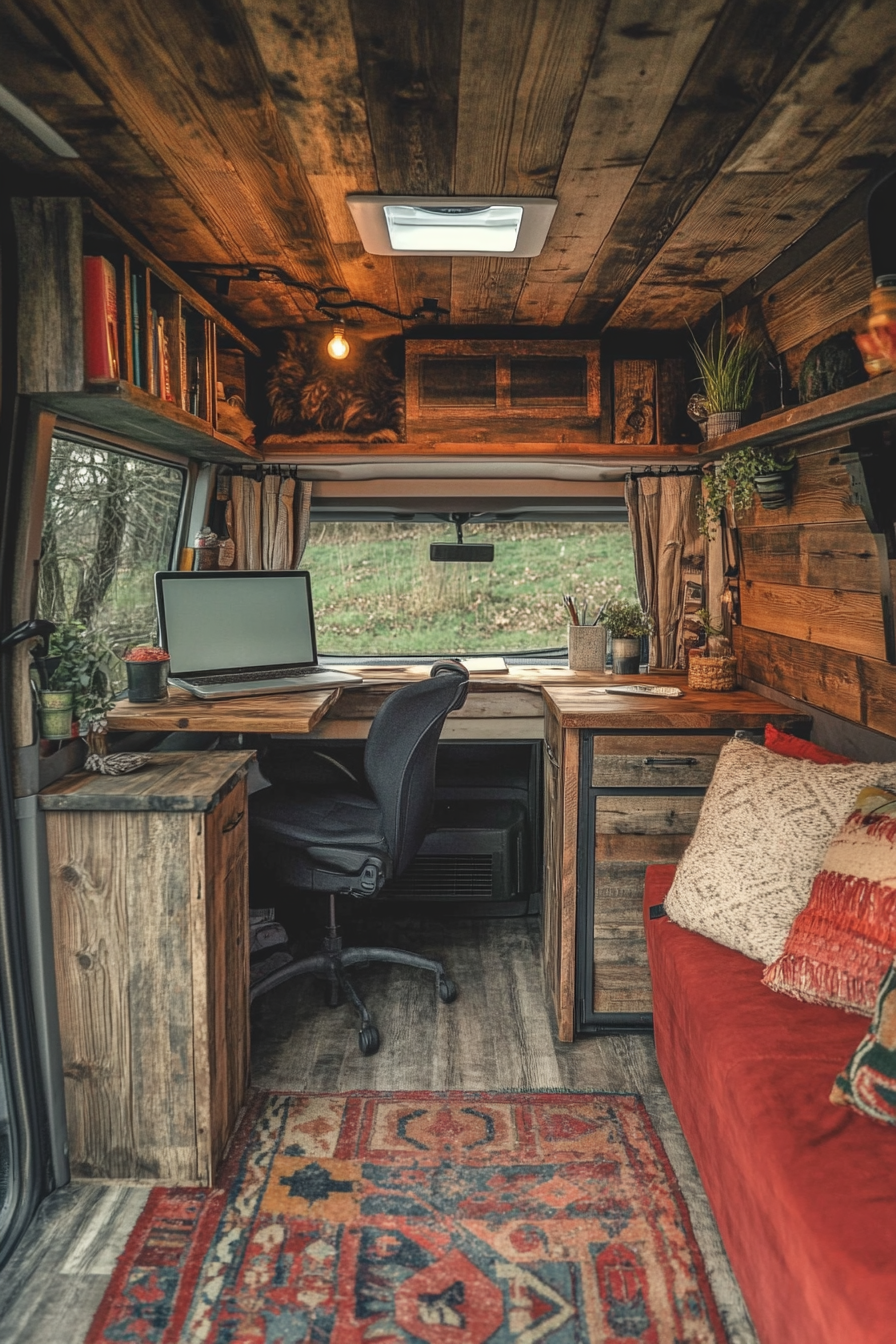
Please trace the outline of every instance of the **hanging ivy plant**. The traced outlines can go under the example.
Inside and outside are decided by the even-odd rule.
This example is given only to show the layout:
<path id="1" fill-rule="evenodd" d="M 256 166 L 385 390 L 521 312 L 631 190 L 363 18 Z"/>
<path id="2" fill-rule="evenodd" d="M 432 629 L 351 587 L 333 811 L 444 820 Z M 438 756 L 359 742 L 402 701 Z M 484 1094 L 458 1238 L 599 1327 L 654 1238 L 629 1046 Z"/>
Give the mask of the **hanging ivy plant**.
<path id="1" fill-rule="evenodd" d="M 763 449 L 747 445 L 742 448 L 727 452 L 704 473 L 702 493 L 697 505 L 699 531 L 710 541 L 714 539 L 720 516 L 730 502 L 736 516 L 752 506 L 755 489 L 754 482 L 757 476 L 791 470 L 794 464 L 794 455 L 791 449 L 780 455 L 776 449 Z"/>

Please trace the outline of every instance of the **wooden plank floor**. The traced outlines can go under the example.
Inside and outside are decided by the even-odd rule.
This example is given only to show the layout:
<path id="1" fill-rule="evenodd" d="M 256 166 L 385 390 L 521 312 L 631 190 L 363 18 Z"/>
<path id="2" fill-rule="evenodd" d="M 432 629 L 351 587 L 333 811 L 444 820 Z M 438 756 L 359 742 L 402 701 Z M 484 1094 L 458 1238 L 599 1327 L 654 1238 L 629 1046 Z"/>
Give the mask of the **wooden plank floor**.
<path id="1" fill-rule="evenodd" d="M 386 942 L 442 959 L 460 988 L 456 1004 L 440 1004 L 431 977 L 404 967 L 371 966 L 357 970 L 353 977 L 380 1030 L 382 1045 L 378 1055 L 365 1059 L 357 1050 L 356 1018 L 347 1006 L 324 1008 L 320 984 L 309 980 L 292 981 L 256 1004 L 253 1031 L 253 1084 L 264 1090 L 346 1091 L 356 1089 L 580 1090 L 638 1092 L 644 1099 L 683 1189 L 731 1344 L 757 1344 L 693 1163 L 658 1070 L 651 1036 L 594 1037 L 566 1045 L 557 1042 L 545 998 L 540 967 L 538 920 L 512 919 L 445 923 L 404 921 L 389 930 L 353 927 L 348 943 Z M 46 1200 L 18 1251 L 0 1277 L 0 1343 L 7 1344 L 81 1344 L 119 1252 L 144 1203 L 149 1187 L 76 1183 Z"/>

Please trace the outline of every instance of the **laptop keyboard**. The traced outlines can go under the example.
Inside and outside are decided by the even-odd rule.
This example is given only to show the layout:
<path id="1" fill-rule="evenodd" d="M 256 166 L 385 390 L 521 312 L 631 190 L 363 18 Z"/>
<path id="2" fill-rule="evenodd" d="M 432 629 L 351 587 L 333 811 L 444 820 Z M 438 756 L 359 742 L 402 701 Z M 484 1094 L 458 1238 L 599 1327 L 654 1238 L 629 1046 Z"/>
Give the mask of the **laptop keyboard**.
<path id="1" fill-rule="evenodd" d="M 319 673 L 322 669 L 318 666 L 285 667 L 274 670 L 259 670 L 236 673 L 222 673 L 210 675 L 193 675 L 188 678 L 191 683 L 199 686 L 214 685 L 221 685 L 251 681 L 280 680 L 286 677 L 302 677 Z"/>

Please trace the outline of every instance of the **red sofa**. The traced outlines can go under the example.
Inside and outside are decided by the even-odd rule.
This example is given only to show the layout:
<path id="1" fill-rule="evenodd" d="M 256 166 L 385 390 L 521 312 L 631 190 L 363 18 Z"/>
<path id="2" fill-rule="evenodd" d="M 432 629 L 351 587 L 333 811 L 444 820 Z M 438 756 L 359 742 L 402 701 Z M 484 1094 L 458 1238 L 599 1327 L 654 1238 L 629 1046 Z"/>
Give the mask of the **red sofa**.
<path id="1" fill-rule="evenodd" d="M 762 965 L 662 918 L 650 920 L 648 908 L 662 902 L 676 870 L 672 864 L 647 869 L 644 915 L 653 988 L 656 1050 L 660 1069 L 699 1171 L 735 1273 L 762 1344 L 893 1344 L 896 1339 L 896 1130 L 828 1102 L 831 1084 L 866 1031 L 867 1019 L 831 1008 L 808 1005 L 762 986 Z"/>

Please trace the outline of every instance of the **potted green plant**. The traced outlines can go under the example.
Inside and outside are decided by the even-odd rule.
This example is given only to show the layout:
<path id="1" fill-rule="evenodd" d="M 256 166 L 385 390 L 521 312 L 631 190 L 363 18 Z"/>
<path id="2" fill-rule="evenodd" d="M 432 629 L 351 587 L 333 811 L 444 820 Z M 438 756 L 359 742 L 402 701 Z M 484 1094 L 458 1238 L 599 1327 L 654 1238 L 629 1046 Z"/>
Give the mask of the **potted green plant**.
<path id="1" fill-rule="evenodd" d="M 757 448 L 746 445 L 742 448 L 727 452 L 704 473 L 702 493 L 697 505 L 699 530 L 709 541 L 714 538 L 719 518 L 729 501 L 737 515 L 752 506 L 754 494 L 758 492 L 763 508 L 780 508 L 790 502 L 794 459 L 792 451 L 781 453 L 777 450 Z"/>
<path id="2" fill-rule="evenodd" d="M 601 624 L 605 626 L 612 640 L 613 672 L 623 674 L 637 673 L 640 668 L 641 637 L 651 634 L 654 628 L 653 618 L 642 610 L 639 604 L 615 597 L 607 602 L 600 617 Z"/>
<path id="3" fill-rule="evenodd" d="M 61 622 L 49 639 L 47 687 L 39 690 L 41 729 L 43 736 L 57 738 L 70 736 L 72 720 L 77 720 L 88 734 L 103 734 L 105 727 L 105 716 L 114 700 L 111 672 L 115 661 L 114 653 L 101 635 L 77 620 Z"/>
<path id="4" fill-rule="evenodd" d="M 698 368 L 699 377 L 703 383 L 702 408 L 705 414 L 706 437 L 710 439 L 738 428 L 742 422 L 744 412 L 750 403 L 762 353 L 743 330 L 734 336 L 730 335 L 725 324 L 724 307 L 722 309 L 720 324 L 711 331 L 704 348 L 692 337 L 692 345 Z"/>

